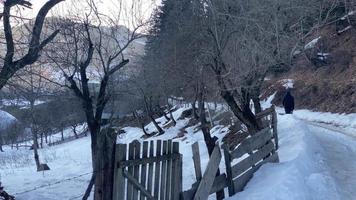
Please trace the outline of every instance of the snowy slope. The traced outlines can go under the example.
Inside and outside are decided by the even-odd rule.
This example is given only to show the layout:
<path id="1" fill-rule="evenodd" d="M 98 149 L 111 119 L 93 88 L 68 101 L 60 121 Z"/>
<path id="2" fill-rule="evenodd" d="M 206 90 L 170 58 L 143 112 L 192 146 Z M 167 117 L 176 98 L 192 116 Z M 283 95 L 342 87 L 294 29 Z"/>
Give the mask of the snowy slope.
<path id="1" fill-rule="evenodd" d="M 68 199 L 80 199 L 85 190 L 91 174 L 90 139 L 88 136 L 74 141 L 51 147 L 46 147 L 40 150 L 40 159 L 44 162 L 48 164 L 52 170 L 37 174 L 34 162 L 32 158 L 32 151 L 25 149 L 18 151 L 7 148 L 3 154 L 0 153 L 0 169 L 1 179 L 9 193 L 14 194 L 18 200 L 33 200 L 38 199 L 45 200 Z M 177 138 L 177 133 L 188 123 L 188 119 L 177 120 L 177 126 L 165 129 L 166 133 L 160 136 L 150 138 L 149 140 L 166 139 L 171 139 L 175 138 L 174 141 L 180 142 L 180 151 L 183 155 L 184 176 L 183 189 L 189 189 L 195 180 L 194 170 L 191 170 L 193 166 L 191 148 L 191 144 L 197 141 L 199 142 L 202 159 L 202 167 L 204 170 L 208 161 L 207 151 L 204 142 L 202 132 L 194 130 L 194 126 L 186 129 L 187 133 L 184 137 Z M 125 128 L 126 133 L 119 136 L 118 142 L 128 143 L 136 139 L 142 141 L 143 133 L 141 129 L 130 127 Z M 212 130 L 212 134 L 216 136 L 221 140 L 227 132 L 227 127 L 216 126 Z M 176 120 L 184 110 L 189 109 L 189 107 L 177 109 L 173 114 Z M 154 130 L 153 124 L 149 124 L 145 127 L 150 131 Z M 166 121 L 163 117 L 156 120 L 163 125 Z M 223 168 L 223 161 L 221 165 Z"/>

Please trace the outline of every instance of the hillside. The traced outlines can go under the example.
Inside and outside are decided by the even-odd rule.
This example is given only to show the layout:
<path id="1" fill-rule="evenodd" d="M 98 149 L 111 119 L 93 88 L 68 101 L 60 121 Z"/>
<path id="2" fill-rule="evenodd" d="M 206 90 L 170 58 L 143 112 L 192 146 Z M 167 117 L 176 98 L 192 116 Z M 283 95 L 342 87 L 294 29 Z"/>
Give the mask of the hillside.
<path id="1" fill-rule="evenodd" d="M 296 107 L 300 109 L 304 108 L 319 111 L 341 113 L 351 113 L 356 112 L 356 45 L 356 19 L 355 12 L 350 12 L 349 14 L 341 18 L 336 22 L 326 25 L 310 34 L 306 39 L 304 49 L 302 53 L 295 51 L 291 69 L 287 72 L 276 75 L 268 81 L 265 87 L 266 92 L 263 97 L 265 98 L 277 91 L 276 97 L 273 103 L 281 105 L 281 100 L 284 94 L 283 79 L 293 79 L 294 85 L 293 93 L 296 100 Z"/>

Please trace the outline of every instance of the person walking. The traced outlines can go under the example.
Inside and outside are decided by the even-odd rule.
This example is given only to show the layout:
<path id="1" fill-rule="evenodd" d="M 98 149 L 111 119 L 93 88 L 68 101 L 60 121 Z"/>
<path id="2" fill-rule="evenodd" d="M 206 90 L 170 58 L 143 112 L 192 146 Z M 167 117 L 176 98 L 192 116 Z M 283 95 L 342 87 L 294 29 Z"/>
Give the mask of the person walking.
<path id="1" fill-rule="evenodd" d="M 285 111 L 286 114 L 292 114 L 294 109 L 294 98 L 291 94 L 291 91 L 288 87 L 287 92 L 283 99 L 283 104 Z"/>

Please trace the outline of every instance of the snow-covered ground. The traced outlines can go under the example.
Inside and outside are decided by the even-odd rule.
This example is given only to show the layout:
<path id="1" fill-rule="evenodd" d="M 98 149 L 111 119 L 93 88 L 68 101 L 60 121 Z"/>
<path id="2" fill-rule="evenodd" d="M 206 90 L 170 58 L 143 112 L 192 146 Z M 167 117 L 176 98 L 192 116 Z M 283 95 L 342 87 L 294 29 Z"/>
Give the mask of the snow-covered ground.
<path id="1" fill-rule="evenodd" d="M 356 154 L 356 141 L 351 137 L 310 124 L 304 120 L 331 122 L 349 127 L 354 125 L 355 115 L 319 114 L 308 111 L 297 111 L 292 115 L 278 115 L 278 126 L 280 142 L 279 154 L 280 158 L 280 163 L 267 164 L 263 166 L 256 173 L 243 192 L 237 194 L 229 199 L 247 200 L 278 199 L 304 199 L 308 200 L 341 199 L 353 199 L 356 194 L 353 190 L 356 178 L 356 162 L 352 161 Z M 35 200 L 80 199 L 85 190 L 91 174 L 90 141 L 89 136 L 74 141 L 51 147 L 46 147 L 40 150 L 40 159 L 49 165 L 52 170 L 38 173 L 35 168 L 32 156 L 32 151 L 24 149 L 18 151 L 5 148 L 6 153 L 0 153 L 0 168 L 1 180 L 9 193 L 15 194 L 18 200 Z M 199 142 L 202 159 L 203 171 L 208 161 L 207 153 L 201 132 L 193 126 L 186 129 L 187 133 L 182 137 L 176 138 L 181 128 L 187 125 L 188 119 L 177 120 L 177 125 L 166 129 L 163 135 L 151 138 L 148 140 L 169 139 L 180 142 L 180 151 L 183 155 L 183 189 L 189 189 L 195 178 L 192 159 L 191 146 L 195 141 Z M 128 127 L 125 134 L 120 135 L 117 142 L 126 143 L 136 140 L 144 141 L 142 129 Z M 227 127 L 215 126 L 212 130 L 212 134 L 216 136 L 221 140 L 227 131 Z M 174 114 L 176 120 L 186 108 L 180 108 Z M 149 124 L 145 127 L 149 132 L 154 130 L 153 124 Z M 162 117 L 157 120 L 161 125 L 165 124 L 166 120 Z M 221 171 L 225 171 L 223 161 L 221 161 Z M 222 106 L 217 109 L 223 110 Z M 270 103 L 266 101 L 264 105 Z M 212 195 L 210 199 L 215 199 Z M 322 118 L 324 115 L 329 117 Z"/>
<path id="2" fill-rule="evenodd" d="M 229 199 L 248 200 L 261 200 L 265 199 L 274 200 L 297 200 L 301 199 L 312 200 L 317 199 L 324 200 L 331 199 L 329 200 L 339 199 L 339 195 L 337 191 L 336 185 L 328 167 L 325 165 L 324 154 L 325 150 L 321 147 L 319 142 L 311 132 L 309 126 L 303 122 L 297 119 L 292 115 L 279 115 L 278 118 L 279 121 L 278 126 L 280 145 L 279 153 L 280 163 L 274 164 L 267 164 L 261 167 L 254 175 L 251 181 L 249 182 L 244 191 L 237 194 Z"/>
<path id="3" fill-rule="evenodd" d="M 3 99 L 1 100 L 0 101 L 0 107 L 5 106 L 18 106 L 22 108 L 29 108 L 30 104 L 30 102 L 26 100 L 22 99 Z M 37 100 L 36 100 L 34 104 L 35 105 L 39 105 L 45 103 L 45 101 Z"/>

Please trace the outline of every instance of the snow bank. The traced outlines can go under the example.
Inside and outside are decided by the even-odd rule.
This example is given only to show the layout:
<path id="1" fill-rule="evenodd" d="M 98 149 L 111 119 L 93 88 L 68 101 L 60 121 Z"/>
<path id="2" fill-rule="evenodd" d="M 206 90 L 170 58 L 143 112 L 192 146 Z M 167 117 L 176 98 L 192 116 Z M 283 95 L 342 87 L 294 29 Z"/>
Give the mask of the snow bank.
<path id="1" fill-rule="evenodd" d="M 320 154 L 323 150 L 315 139 L 313 135 L 309 134 L 309 129 L 304 123 L 296 119 L 291 115 L 279 115 L 279 122 L 278 126 L 280 142 L 280 147 L 279 151 L 280 163 L 270 163 L 263 166 L 254 174 L 254 176 L 243 191 L 228 199 L 231 200 L 262 200 L 266 199 L 273 200 L 294 200 L 306 199 L 310 200 L 317 199 L 328 199 L 333 200 L 339 198 L 336 189 L 335 184 L 329 173 L 328 169 L 324 167 Z"/>
<path id="2" fill-rule="evenodd" d="M 334 113 L 326 112 L 328 113 L 322 112 L 315 112 L 307 110 L 296 110 L 295 112 L 294 110 L 294 115 L 300 119 L 320 123 L 330 124 L 338 127 L 343 128 L 347 131 L 354 134 L 356 137 L 356 114 L 342 114 Z"/>
<path id="3" fill-rule="evenodd" d="M 309 49 L 314 48 L 317 43 L 321 38 L 321 36 L 320 36 L 316 38 L 311 41 L 304 46 L 305 51 L 306 50 Z"/>

